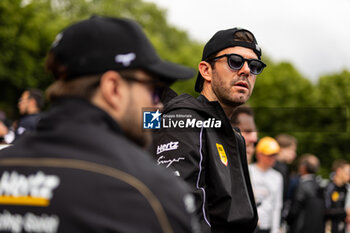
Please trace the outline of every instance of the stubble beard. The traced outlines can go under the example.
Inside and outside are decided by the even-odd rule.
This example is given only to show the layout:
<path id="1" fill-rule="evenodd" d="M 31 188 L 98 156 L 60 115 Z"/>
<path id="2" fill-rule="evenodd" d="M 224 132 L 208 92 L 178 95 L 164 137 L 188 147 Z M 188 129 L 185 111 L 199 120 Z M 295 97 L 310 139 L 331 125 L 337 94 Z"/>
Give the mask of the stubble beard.
<path id="1" fill-rule="evenodd" d="M 250 94 L 249 90 L 251 90 L 249 80 L 248 82 L 247 80 L 249 89 L 248 90 L 248 94 L 247 94 L 243 91 L 237 91 L 240 93 L 236 93 L 232 96 L 231 89 L 237 81 L 245 80 L 247 78 L 241 77 L 240 77 L 230 81 L 228 87 L 225 86 L 223 82 L 212 82 L 212 89 L 215 94 L 220 102 L 225 105 L 235 107 L 237 107 L 243 104 L 249 100 Z M 213 80 L 218 79 L 217 77 L 218 77 L 216 72 L 213 72 Z"/>
<path id="2" fill-rule="evenodd" d="M 142 124 L 141 117 L 142 119 L 142 114 L 141 110 L 137 109 L 137 106 L 135 106 L 135 102 L 132 96 L 133 95 L 130 95 L 128 108 L 127 109 L 124 116 L 122 117 L 121 122 L 121 126 L 123 130 L 125 135 L 128 139 L 132 141 L 142 148 L 146 148 L 150 145 L 152 140 L 152 136 L 151 132 L 143 130 L 142 129 Z"/>

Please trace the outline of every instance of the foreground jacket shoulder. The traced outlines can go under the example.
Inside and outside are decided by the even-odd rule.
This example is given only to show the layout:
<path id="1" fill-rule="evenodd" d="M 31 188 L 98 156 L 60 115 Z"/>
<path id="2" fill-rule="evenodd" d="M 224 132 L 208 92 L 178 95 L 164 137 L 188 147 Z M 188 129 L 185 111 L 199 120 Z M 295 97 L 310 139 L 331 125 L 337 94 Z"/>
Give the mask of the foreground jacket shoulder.
<path id="1" fill-rule="evenodd" d="M 26 232 L 193 232 L 193 220 L 188 211 L 191 206 L 191 198 L 188 194 L 186 187 L 165 170 L 156 166 L 151 158 L 134 144 L 126 139 L 116 122 L 103 111 L 83 101 L 70 99 L 57 105 L 40 123 L 37 132 L 28 134 L 19 139 L 16 145 L 0 152 L 0 172 L 1 180 L 0 197 L 11 201 L 1 203 L 0 218 L 19 216 L 21 221 L 15 226 Z M 28 219 L 35 219 L 42 222 L 47 229 L 28 230 L 30 223 Z M 0 226 L 0 232 L 8 230 Z"/>

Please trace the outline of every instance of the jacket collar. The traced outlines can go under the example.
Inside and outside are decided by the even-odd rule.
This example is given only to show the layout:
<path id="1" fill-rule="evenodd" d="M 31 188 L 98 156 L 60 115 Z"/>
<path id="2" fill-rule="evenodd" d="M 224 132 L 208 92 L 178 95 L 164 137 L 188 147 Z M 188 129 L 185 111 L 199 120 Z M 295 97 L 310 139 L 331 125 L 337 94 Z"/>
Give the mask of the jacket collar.
<path id="1" fill-rule="evenodd" d="M 52 104 L 52 108 L 46 113 L 44 113 L 42 118 L 38 126 L 39 130 L 51 129 L 63 123 L 85 124 L 104 124 L 111 130 L 118 134 L 122 132 L 122 131 L 118 123 L 106 112 L 100 108 L 83 99 L 72 97 L 65 97 L 56 100 Z"/>

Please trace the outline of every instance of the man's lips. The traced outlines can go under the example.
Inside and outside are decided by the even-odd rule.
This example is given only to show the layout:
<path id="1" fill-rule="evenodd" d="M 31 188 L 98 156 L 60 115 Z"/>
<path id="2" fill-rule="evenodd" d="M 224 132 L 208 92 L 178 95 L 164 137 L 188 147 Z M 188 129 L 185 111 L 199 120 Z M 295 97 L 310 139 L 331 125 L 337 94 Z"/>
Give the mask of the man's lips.
<path id="1" fill-rule="evenodd" d="M 242 87 L 248 89 L 248 83 L 241 81 L 237 82 L 233 85 L 235 86 Z"/>

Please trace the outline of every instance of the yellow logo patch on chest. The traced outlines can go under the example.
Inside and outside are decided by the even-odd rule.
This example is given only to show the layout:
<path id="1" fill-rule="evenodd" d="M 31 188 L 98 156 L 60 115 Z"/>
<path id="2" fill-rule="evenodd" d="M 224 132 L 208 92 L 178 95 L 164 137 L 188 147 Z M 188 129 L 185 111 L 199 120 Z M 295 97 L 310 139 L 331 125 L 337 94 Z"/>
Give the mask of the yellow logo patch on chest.
<path id="1" fill-rule="evenodd" d="M 226 166 L 228 165 L 228 160 L 224 149 L 222 145 L 217 143 L 216 142 L 216 146 L 220 157 L 221 162 Z"/>
<path id="2" fill-rule="evenodd" d="M 334 191 L 331 196 L 333 202 L 334 202 L 338 201 L 339 197 L 339 193 L 336 191 Z"/>

